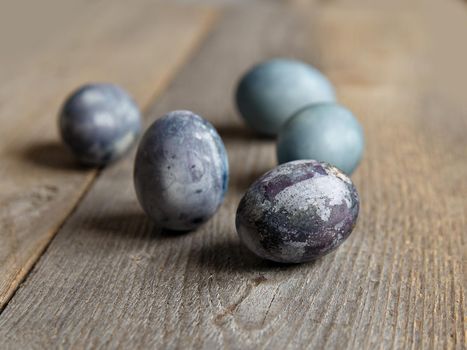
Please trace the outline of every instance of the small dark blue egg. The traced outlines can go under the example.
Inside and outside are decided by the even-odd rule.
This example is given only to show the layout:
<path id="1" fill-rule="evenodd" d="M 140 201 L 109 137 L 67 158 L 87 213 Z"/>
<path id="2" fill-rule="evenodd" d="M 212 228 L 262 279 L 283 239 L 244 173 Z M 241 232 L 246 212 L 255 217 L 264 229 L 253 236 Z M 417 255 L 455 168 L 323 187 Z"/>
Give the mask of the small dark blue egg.
<path id="1" fill-rule="evenodd" d="M 227 155 L 223 142 L 214 127 L 207 121 L 190 111 L 172 111 L 152 124 L 145 133 L 138 148 L 134 169 L 134 180 L 135 188 L 139 202 L 148 216 L 162 228 L 178 231 L 185 231 L 194 229 L 202 224 L 212 217 L 222 202 L 227 189 L 229 169 Z"/>
<path id="2" fill-rule="evenodd" d="M 280 165 L 262 176 L 249 188 L 239 204 L 236 217 L 236 227 L 240 238 L 251 251 L 262 258 L 283 263 L 299 263 L 314 260 L 336 249 L 350 234 L 356 224 L 359 210 L 359 196 L 351 180 L 334 166 L 312 160 L 299 160 Z"/>
<path id="3" fill-rule="evenodd" d="M 138 107 L 131 97 L 121 88 L 113 84 L 103 83 L 83 85 L 70 95 L 65 102 L 59 115 L 59 126 L 62 139 L 81 163 L 96 166 L 103 166 L 117 159 L 127 152 L 136 141 L 141 132 L 141 115 Z"/>

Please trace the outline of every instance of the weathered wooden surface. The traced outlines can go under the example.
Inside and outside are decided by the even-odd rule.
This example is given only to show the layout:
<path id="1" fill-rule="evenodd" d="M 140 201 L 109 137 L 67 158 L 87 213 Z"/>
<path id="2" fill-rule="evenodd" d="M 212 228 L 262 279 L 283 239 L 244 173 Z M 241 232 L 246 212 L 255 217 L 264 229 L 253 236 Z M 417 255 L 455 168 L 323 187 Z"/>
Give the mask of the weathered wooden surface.
<path id="1" fill-rule="evenodd" d="M 429 58 L 431 33 L 422 2 L 408 4 L 401 0 L 377 7 L 374 2 L 321 1 L 311 6 L 305 1 L 292 1 L 285 5 L 264 2 L 228 10 L 203 47 L 151 109 L 150 120 L 174 108 L 191 108 L 215 123 L 223 137 L 229 152 L 232 175 L 229 194 L 218 215 L 199 231 L 183 235 L 164 234 L 147 221 L 136 202 L 132 186 L 132 156 L 104 171 L 64 226 L 23 285 L 0 316 L 0 338 L 5 348 L 98 348 L 275 348 L 340 348 L 461 349 L 466 347 L 465 291 L 467 166 L 466 107 L 449 102 L 433 87 Z M 272 265 L 255 258 L 239 244 L 234 227 L 234 213 L 241 194 L 252 180 L 275 164 L 273 140 L 258 139 L 242 126 L 231 104 L 233 86 L 240 73 L 254 62 L 275 55 L 297 56 L 318 65 L 334 80 L 341 100 L 355 111 L 364 126 L 367 139 L 366 157 L 353 178 L 362 197 L 360 222 L 349 240 L 336 252 L 312 264 L 289 266 Z"/>
<path id="2" fill-rule="evenodd" d="M 24 24 L 21 29 L 34 31 L 36 25 L 46 28 L 39 38 L 33 35 L 31 40 L 41 40 L 43 47 L 35 43 L 21 42 L 26 51 L 21 51 L 21 58 L 14 55 L 15 46 L 5 44 L 5 59 L 0 69 L 1 86 L 0 93 L 0 311 L 42 252 L 61 224 L 74 207 L 96 175 L 96 170 L 79 168 L 58 141 L 56 115 L 65 96 L 78 85 L 91 81 L 111 81 L 121 84 L 131 92 L 143 108 L 165 85 L 213 22 L 215 13 L 207 8 L 166 4 L 141 0 L 128 7 L 126 1 L 104 1 L 97 4 L 75 2 L 71 10 L 67 12 L 67 6 L 54 6 L 56 1 L 48 0 L 40 4 L 53 12 L 30 24 Z M 45 24 L 50 16 L 52 25 Z"/>

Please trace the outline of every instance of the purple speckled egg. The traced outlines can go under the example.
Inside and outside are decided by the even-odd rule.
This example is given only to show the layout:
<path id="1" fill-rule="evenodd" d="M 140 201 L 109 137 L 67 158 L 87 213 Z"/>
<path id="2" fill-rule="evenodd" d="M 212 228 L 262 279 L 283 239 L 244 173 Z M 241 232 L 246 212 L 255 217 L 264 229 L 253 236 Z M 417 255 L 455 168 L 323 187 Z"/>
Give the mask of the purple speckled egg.
<path id="1" fill-rule="evenodd" d="M 355 227 L 359 210 L 359 197 L 356 189 L 351 180 L 337 168 L 326 163 L 310 160 L 299 160 L 282 164 L 262 176 L 254 182 L 243 197 L 237 210 L 236 227 L 240 238 L 251 251 L 262 258 L 283 263 L 298 263 L 310 261 L 329 253 L 343 243 Z"/>
<path id="2" fill-rule="evenodd" d="M 206 120 L 190 111 L 173 111 L 153 123 L 146 131 L 139 145 L 135 161 L 134 172 L 134 181 L 137 197 L 142 207 L 148 216 L 161 227 L 169 230 L 182 231 L 193 230 L 211 218 L 222 203 L 227 189 L 229 172 L 227 155 L 223 142 L 214 127 Z"/>

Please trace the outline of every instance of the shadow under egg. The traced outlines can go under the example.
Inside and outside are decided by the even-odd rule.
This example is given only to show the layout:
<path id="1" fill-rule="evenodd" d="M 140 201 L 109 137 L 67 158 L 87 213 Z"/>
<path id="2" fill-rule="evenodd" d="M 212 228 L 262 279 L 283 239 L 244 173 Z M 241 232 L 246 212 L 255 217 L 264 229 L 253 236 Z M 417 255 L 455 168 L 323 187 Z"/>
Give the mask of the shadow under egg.
<path id="1" fill-rule="evenodd" d="M 47 141 L 30 145 L 19 151 L 20 157 L 26 161 L 38 166 L 48 168 L 62 170 L 80 170 L 85 171 L 95 168 L 90 166 L 84 165 L 78 161 L 68 149 L 62 143 L 54 141 Z"/>

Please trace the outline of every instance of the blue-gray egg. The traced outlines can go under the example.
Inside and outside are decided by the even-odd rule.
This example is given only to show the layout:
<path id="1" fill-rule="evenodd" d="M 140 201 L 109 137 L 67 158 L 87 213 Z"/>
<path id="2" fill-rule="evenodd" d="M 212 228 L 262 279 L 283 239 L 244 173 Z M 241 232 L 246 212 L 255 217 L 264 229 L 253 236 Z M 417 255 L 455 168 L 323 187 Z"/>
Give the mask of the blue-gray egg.
<path id="1" fill-rule="evenodd" d="M 236 93 L 236 100 L 239 112 L 249 126 L 260 133 L 270 135 L 276 135 L 282 126 L 292 115 L 305 106 L 315 103 L 335 101 L 335 94 L 333 86 L 323 74 L 311 66 L 300 61 L 289 59 L 271 59 L 255 66 L 244 75 L 240 81 Z"/>
<path id="2" fill-rule="evenodd" d="M 63 142 L 68 146 L 80 162 L 95 166 L 103 166 L 117 159 L 127 152 L 136 141 L 141 132 L 141 115 L 138 107 L 132 98 L 121 88 L 113 84 L 103 83 L 83 85 L 68 97 L 63 106 L 59 118 L 59 126 Z"/>
<path id="3" fill-rule="evenodd" d="M 208 122 L 199 116 L 189 111 L 172 111 L 152 124 L 145 133 L 139 145 L 134 166 L 134 180 L 135 188 L 139 202 L 148 216 L 162 228 L 179 231 L 192 230 L 208 220 L 215 213 L 222 202 L 227 189 L 229 172 L 227 155 L 223 142 L 214 127 Z"/>
<path id="4" fill-rule="evenodd" d="M 266 173 L 253 183 L 241 200 L 237 211 L 236 220 L 237 231 L 241 240 L 253 253 L 265 259 L 285 263 L 297 263 L 310 261 L 329 253 L 340 245 L 351 233 L 356 223 L 359 210 L 359 196 L 351 180 L 337 168 L 328 164 L 311 160 L 300 160 L 283 164 Z"/>
<path id="5" fill-rule="evenodd" d="M 362 157 L 364 148 L 364 140 L 363 131 L 358 121 L 349 110 L 337 104 L 330 103 L 312 105 L 300 111 L 285 124 L 279 134 L 277 145 L 277 157 L 279 163 L 302 159 L 313 159 L 326 162 L 334 165 L 349 175 L 356 169 Z"/>

